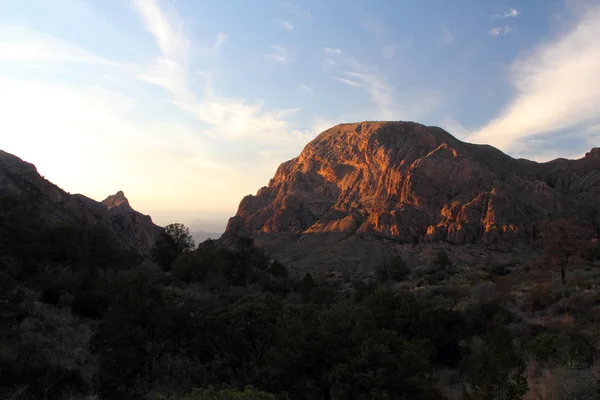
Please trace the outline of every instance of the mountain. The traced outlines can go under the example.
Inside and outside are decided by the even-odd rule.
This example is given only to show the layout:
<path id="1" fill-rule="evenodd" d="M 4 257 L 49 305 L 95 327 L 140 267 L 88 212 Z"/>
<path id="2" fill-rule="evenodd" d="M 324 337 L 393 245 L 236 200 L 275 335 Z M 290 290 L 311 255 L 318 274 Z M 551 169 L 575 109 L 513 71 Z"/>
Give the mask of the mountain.
<path id="1" fill-rule="evenodd" d="M 64 222 L 73 223 L 81 227 L 86 227 L 98 225 L 108 228 L 119 242 L 123 248 L 135 250 L 141 254 L 147 254 L 161 231 L 161 228 L 155 225 L 150 217 L 140 213 L 131 208 L 122 190 L 108 197 L 101 203 L 79 194 L 69 194 L 40 175 L 34 165 L 24 161 L 16 156 L 0 150 L 0 196 L 34 197 L 41 206 L 41 211 L 44 220 L 50 224 Z"/>
<path id="2" fill-rule="evenodd" d="M 363 272 L 372 271 L 374 265 L 395 253 L 419 257 L 435 248 L 461 246 L 462 253 L 492 251 L 503 254 L 526 248 L 535 238 L 544 220 L 564 217 L 573 218 L 598 231 L 600 203 L 600 149 L 595 148 L 580 160 L 560 159 L 545 163 L 512 158 L 493 147 L 462 142 L 439 127 L 430 127 L 412 122 L 362 122 L 337 125 L 322 133 L 307 145 L 299 156 L 280 165 L 271 181 L 254 195 L 244 197 L 235 216 L 230 219 L 221 241 L 227 244 L 242 236 L 250 236 L 282 263 L 303 270 L 321 270 Z"/>

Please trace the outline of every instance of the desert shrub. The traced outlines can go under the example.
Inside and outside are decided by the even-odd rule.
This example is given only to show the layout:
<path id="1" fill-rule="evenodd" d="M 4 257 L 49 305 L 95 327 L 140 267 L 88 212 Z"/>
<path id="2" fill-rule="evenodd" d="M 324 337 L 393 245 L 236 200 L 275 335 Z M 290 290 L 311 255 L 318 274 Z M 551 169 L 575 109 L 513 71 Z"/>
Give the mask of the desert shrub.
<path id="1" fill-rule="evenodd" d="M 275 260 L 273 261 L 272 261 L 268 269 L 268 272 L 273 276 L 277 278 L 287 278 L 289 274 L 289 273 L 286 267 L 277 261 Z"/>
<path id="2" fill-rule="evenodd" d="M 531 311 L 537 311 L 545 309 L 552 305 L 556 301 L 556 296 L 553 292 L 552 287 L 550 283 L 541 283 L 532 287 L 526 295 L 524 299 L 524 304 L 526 308 Z"/>
<path id="3" fill-rule="evenodd" d="M 557 399 L 580 400 L 596 400 L 600 399 L 600 384 L 593 370 L 583 365 L 571 364 L 572 365 L 562 366 L 553 369 L 551 373 L 554 381 L 554 394 Z"/>
<path id="4" fill-rule="evenodd" d="M 195 389 L 190 393 L 182 397 L 180 400 L 275 400 L 278 398 L 271 394 L 257 390 L 252 387 L 246 387 L 244 390 L 240 391 L 232 389 L 216 390 L 212 388 L 208 389 Z"/>
<path id="5" fill-rule="evenodd" d="M 408 268 L 404 260 L 400 256 L 396 256 L 391 259 L 384 262 L 379 265 L 376 270 L 376 278 L 378 282 L 396 281 L 397 282 L 404 280 L 410 273 L 410 268 Z"/>
<path id="6" fill-rule="evenodd" d="M 185 282 L 201 282 L 209 272 L 209 266 L 203 263 L 202 260 L 193 253 L 183 253 L 174 262 L 172 268 L 172 275 L 177 278 Z"/>
<path id="7" fill-rule="evenodd" d="M 560 333 L 544 332 L 537 336 L 526 345 L 526 350 L 532 357 L 541 362 L 553 361 L 565 365 L 573 361 L 590 365 L 592 364 L 596 354 L 595 347 L 587 337 L 579 332 L 564 332 Z"/>
<path id="8" fill-rule="evenodd" d="M 0 398 L 8 398 L 8 394 L 13 393 L 16 388 L 23 386 L 20 399 L 59 399 L 64 394 L 70 392 L 80 392 L 87 389 L 77 370 L 68 369 L 55 364 L 46 358 L 35 344 L 26 342 L 27 343 L 19 343 L 12 354 L 4 353 L 0 359 Z"/>
<path id="9" fill-rule="evenodd" d="M 473 287 L 470 292 L 471 292 L 472 299 L 479 303 L 485 303 L 493 300 L 496 296 L 497 292 L 496 285 L 492 282 L 481 282 Z"/>
<path id="10" fill-rule="evenodd" d="M 437 265 L 443 267 L 441 268 L 451 267 L 453 264 L 448 255 L 444 250 L 440 250 L 435 256 L 431 262 L 432 265 Z"/>
<path id="11" fill-rule="evenodd" d="M 443 267 L 438 264 L 432 264 L 416 271 L 415 271 L 414 275 L 417 279 L 417 283 L 419 286 L 426 285 L 435 285 L 447 280 L 456 274 L 455 268 L 451 266 Z"/>
<path id="12" fill-rule="evenodd" d="M 373 283 L 366 283 L 362 280 L 354 280 L 351 282 L 354 293 L 354 298 L 357 302 L 361 302 L 370 295 L 377 289 L 377 284 Z"/>
<path id="13" fill-rule="evenodd" d="M 485 268 L 486 272 L 487 272 L 492 276 L 504 276 L 509 275 L 511 271 L 510 271 L 509 267 L 505 264 L 499 263 L 495 263 Z"/>
<path id="14" fill-rule="evenodd" d="M 462 361 L 462 368 L 465 372 L 467 383 L 467 398 L 484 399 L 521 400 L 523 396 L 528 390 L 524 359 L 516 349 L 511 336 L 505 329 L 501 328 L 493 332 L 489 332 L 481 338 L 475 337 L 471 342 L 469 355 Z"/>

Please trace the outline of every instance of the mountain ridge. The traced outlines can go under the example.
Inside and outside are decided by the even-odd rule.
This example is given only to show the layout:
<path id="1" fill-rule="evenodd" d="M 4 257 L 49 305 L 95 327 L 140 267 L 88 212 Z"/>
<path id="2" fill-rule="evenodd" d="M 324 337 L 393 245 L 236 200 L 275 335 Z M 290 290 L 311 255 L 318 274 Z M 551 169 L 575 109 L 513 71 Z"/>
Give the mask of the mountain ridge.
<path id="1" fill-rule="evenodd" d="M 491 146 L 462 142 L 441 128 L 401 121 L 397 122 L 362 122 L 337 125 L 323 132 L 307 145 L 298 156 L 281 164 L 267 186 L 260 188 L 257 193 L 243 198 L 235 216 L 230 220 L 220 242 L 231 243 L 239 236 L 251 236 L 282 262 L 304 269 L 311 263 L 326 264 L 341 269 L 348 260 L 341 254 L 314 258 L 315 246 L 324 245 L 332 253 L 346 241 L 363 250 L 364 254 L 372 252 L 393 253 L 399 251 L 395 245 L 380 246 L 381 240 L 412 245 L 439 243 L 451 245 L 476 245 L 501 251 L 526 244 L 531 244 L 544 221 L 557 218 L 573 218 L 597 231 L 599 226 L 600 192 L 600 149 L 594 148 L 580 160 L 555 160 L 545 163 L 513 158 Z M 359 269 L 372 269 L 376 256 L 372 261 L 361 259 L 355 267 Z M 350 254 L 361 253 L 351 248 Z"/>
<path id="2" fill-rule="evenodd" d="M 121 245 L 125 248 L 130 248 L 144 255 L 148 255 L 151 248 L 162 229 L 154 224 L 150 216 L 138 212 L 132 209 L 122 190 L 100 202 L 96 201 L 81 194 L 70 194 L 41 176 L 34 164 L 25 161 L 10 153 L 0 150 L 0 195 L 35 196 L 42 204 L 43 217 L 49 224 L 58 223 L 73 223 L 82 227 L 90 227 L 98 224 L 109 229 Z"/>

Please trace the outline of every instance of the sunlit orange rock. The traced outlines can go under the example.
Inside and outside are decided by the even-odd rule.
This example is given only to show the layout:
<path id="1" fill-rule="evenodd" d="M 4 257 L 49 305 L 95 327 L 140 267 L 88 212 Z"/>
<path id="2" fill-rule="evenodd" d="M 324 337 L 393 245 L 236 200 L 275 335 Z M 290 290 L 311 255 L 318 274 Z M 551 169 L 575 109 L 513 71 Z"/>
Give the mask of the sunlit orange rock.
<path id="1" fill-rule="evenodd" d="M 322 133 L 305 147 L 299 156 L 280 165 L 267 187 L 260 189 L 256 196 L 247 196 L 241 202 L 236 216 L 231 219 L 222 240 L 226 244 L 241 235 L 250 235 L 274 254 L 279 254 L 292 263 L 301 261 L 326 242 L 332 254 L 337 246 L 352 241 L 354 247 L 363 246 L 365 263 L 367 251 L 383 240 L 412 244 L 441 242 L 457 245 L 474 244 L 485 246 L 494 243 L 529 243 L 535 234 L 535 226 L 545 219 L 566 216 L 577 219 L 588 225 L 598 226 L 598 211 L 600 207 L 600 149 L 594 149 L 581 160 L 557 160 L 543 164 L 521 159 L 514 159 L 491 146 L 470 144 L 460 141 L 442 129 L 409 122 L 363 122 L 337 125 Z M 349 261 L 338 255 L 342 264 Z M 322 262 L 312 256 L 312 262 Z"/>

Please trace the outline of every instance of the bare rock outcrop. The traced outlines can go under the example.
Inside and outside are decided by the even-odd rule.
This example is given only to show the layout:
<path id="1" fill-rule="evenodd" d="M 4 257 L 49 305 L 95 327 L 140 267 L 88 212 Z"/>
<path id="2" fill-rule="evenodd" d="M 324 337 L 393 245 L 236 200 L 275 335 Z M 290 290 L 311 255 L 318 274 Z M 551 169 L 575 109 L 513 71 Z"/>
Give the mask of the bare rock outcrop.
<path id="1" fill-rule="evenodd" d="M 437 242 L 455 245 L 479 245 L 491 249 L 506 250 L 516 245 L 531 243 L 542 221 L 553 218 L 575 218 L 585 225 L 597 227 L 600 204 L 600 149 L 594 149 L 581 160 L 556 160 L 545 164 L 513 158 L 490 146 L 464 143 L 438 127 L 428 127 L 414 122 L 364 122 L 338 125 L 322 133 L 307 145 L 298 157 L 281 164 L 267 186 L 243 199 L 235 216 L 231 218 L 221 241 L 228 244 L 241 235 L 252 236 L 272 254 L 290 264 L 370 266 L 386 248 L 382 243 L 406 243 L 414 245 Z"/>

